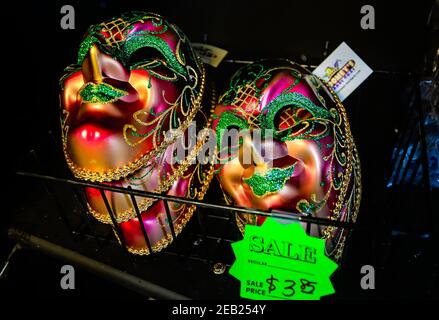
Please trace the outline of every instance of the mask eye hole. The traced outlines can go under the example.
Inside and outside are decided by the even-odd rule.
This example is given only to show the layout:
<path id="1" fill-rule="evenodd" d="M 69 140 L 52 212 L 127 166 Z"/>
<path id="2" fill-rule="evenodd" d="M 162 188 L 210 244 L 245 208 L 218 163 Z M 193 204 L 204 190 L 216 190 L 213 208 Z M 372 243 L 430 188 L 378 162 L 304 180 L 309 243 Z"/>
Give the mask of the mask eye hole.
<path id="1" fill-rule="evenodd" d="M 227 128 L 227 130 L 236 130 L 238 131 L 242 129 L 238 126 L 233 124 L 231 126 L 230 124 Z"/>
<path id="2" fill-rule="evenodd" d="M 158 60 L 163 57 L 162 56 L 160 52 L 156 49 L 151 47 L 142 47 L 137 50 L 130 55 L 128 62 L 130 66 L 141 63 L 145 63 L 151 61 Z"/>
<path id="3" fill-rule="evenodd" d="M 167 79 L 175 79 L 174 71 L 173 73 L 168 66 L 166 61 L 160 51 L 154 48 L 150 47 L 144 47 L 139 49 L 132 53 L 128 60 L 128 64 L 131 70 L 140 69 L 149 70 L 154 71 L 155 76 L 160 76 Z"/>

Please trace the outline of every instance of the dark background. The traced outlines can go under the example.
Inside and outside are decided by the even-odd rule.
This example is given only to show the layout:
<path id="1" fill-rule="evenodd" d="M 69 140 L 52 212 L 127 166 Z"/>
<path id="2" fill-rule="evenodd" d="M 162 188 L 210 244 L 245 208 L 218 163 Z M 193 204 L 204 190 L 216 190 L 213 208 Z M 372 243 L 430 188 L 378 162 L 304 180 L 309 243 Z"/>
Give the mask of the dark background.
<path id="1" fill-rule="evenodd" d="M 98 1 L 44 1 L 28 3 L 15 2 L 16 8 L 5 10 L 5 27 L 3 38 L 5 58 L 3 64 L 7 85 L 4 95 L 8 98 L 4 106 L 5 132 L 4 158 L 11 174 L 22 167 L 23 159 L 29 151 L 44 142 L 48 129 L 59 135 L 58 80 L 66 66 L 76 61 L 77 48 L 89 25 L 101 22 L 124 11 L 145 10 L 160 13 L 179 26 L 193 42 L 205 42 L 229 50 L 228 59 L 288 58 L 304 64 L 317 65 L 344 40 L 375 72 L 345 102 L 362 163 L 363 183 L 363 195 L 359 219 L 361 230 L 354 235 L 348 260 L 353 276 L 346 279 L 346 287 L 359 285 L 359 266 L 366 264 L 372 264 L 383 270 L 378 279 L 383 284 L 382 291 L 357 294 L 361 298 L 404 297 L 414 294 L 401 290 L 405 274 L 416 275 L 415 286 L 419 285 L 419 295 L 430 297 L 438 292 L 426 292 L 422 284 L 426 281 L 439 281 L 427 272 L 437 268 L 437 260 L 433 261 L 430 256 L 421 262 L 412 261 L 424 244 L 419 243 L 415 236 L 429 230 L 429 220 L 416 210 L 423 211 L 422 206 L 405 207 L 389 206 L 385 181 L 388 172 L 390 155 L 397 137 L 397 130 L 403 129 L 407 114 L 407 91 L 413 83 L 413 77 L 428 74 L 427 68 L 434 47 L 433 38 L 438 35 L 426 24 L 434 1 L 257 1 L 129 1 L 102 0 Z M 32 255 L 19 258 L 17 265 L 33 266 L 35 274 L 43 274 L 34 286 L 42 295 L 57 296 L 61 291 L 58 286 L 59 267 L 62 263 Z M 12 213 L 18 202 L 24 205 L 34 192 L 26 183 L 11 176 L 12 187 L 8 190 Z M 95 290 L 109 294 L 117 289 L 86 274 L 83 289 L 74 294 L 81 295 Z M 360 8 L 365 4 L 374 5 L 376 18 L 375 30 L 363 30 L 360 26 Z M 76 30 L 62 30 L 60 26 L 61 8 L 65 3 L 75 7 Z M 238 66 L 224 62 L 218 69 L 212 71 L 221 89 Z M 413 238 L 403 238 L 396 246 L 400 251 L 387 247 L 388 235 L 396 227 L 400 230 L 413 232 Z M 24 278 L 18 266 L 16 274 L 6 288 L 19 292 L 36 277 Z M 45 149 L 45 159 L 58 159 L 59 150 L 54 147 Z M 6 215 L 4 225 L 14 222 L 14 214 Z M 52 285 L 44 286 L 46 277 Z M 212 187 L 218 188 L 215 181 Z"/>

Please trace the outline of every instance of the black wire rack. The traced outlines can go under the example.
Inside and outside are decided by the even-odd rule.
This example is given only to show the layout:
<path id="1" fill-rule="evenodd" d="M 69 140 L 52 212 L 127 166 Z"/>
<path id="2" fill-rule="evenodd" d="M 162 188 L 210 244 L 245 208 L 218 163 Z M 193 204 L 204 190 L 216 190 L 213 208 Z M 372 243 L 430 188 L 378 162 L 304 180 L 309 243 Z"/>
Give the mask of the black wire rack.
<path id="1" fill-rule="evenodd" d="M 419 77 L 412 78 L 413 84 L 407 94 L 407 105 L 405 115 L 402 120 L 401 128 L 398 132 L 394 149 L 391 155 L 386 181 L 386 185 L 390 192 L 387 204 L 387 208 L 397 207 L 400 208 L 418 202 L 422 202 L 422 209 L 412 221 L 421 234 L 433 233 L 437 233 L 438 218 L 434 211 L 432 185 L 430 175 L 430 164 L 426 129 L 427 109 L 421 98 L 421 87 L 422 82 Z M 403 193 L 407 197 L 400 197 Z M 416 210 L 416 206 L 411 209 Z"/>
<path id="2" fill-rule="evenodd" d="M 253 214 L 259 216 L 272 217 L 294 222 L 301 222 L 306 224 L 306 230 L 309 235 L 310 225 L 314 224 L 328 226 L 333 226 L 350 230 L 354 228 L 354 223 L 334 220 L 327 218 L 321 218 L 310 216 L 305 216 L 290 212 L 274 211 L 276 210 L 264 211 L 221 204 L 217 204 L 194 200 L 188 198 L 172 196 L 150 192 L 134 190 L 130 188 L 114 187 L 102 184 L 86 182 L 26 172 L 17 172 L 17 175 L 27 177 L 40 179 L 45 182 L 62 183 L 82 188 L 87 187 L 92 187 L 98 189 L 112 222 L 112 226 L 120 240 L 120 246 L 126 250 L 127 248 L 123 235 L 116 220 L 116 216 L 108 201 L 104 191 L 109 191 L 126 194 L 129 194 L 139 222 L 139 227 L 149 250 L 153 254 L 158 254 L 153 252 L 147 232 L 143 225 L 140 213 L 135 196 L 163 200 L 168 223 L 171 233 L 173 242 L 177 239 L 172 221 L 168 201 L 190 205 L 196 205 L 198 221 L 202 226 L 202 215 L 213 216 L 216 218 L 227 220 L 228 224 L 232 225 L 235 221 L 234 214 L 238 213 Z M 83 214 L 87 214 L 83 197 L 75 190 L 74 193 L 84 209 Z M 217 238 L 222 241 L 231 242 L 239 240 L 239 237 L 233 239 L 227 238 Z M 221 215 L 209 213 L 207 209 L 212 209 L 216 211 L 221 211 Z M 201 233 L 202 240 L 206 240 L 208 236 L 204 233 Z"/>

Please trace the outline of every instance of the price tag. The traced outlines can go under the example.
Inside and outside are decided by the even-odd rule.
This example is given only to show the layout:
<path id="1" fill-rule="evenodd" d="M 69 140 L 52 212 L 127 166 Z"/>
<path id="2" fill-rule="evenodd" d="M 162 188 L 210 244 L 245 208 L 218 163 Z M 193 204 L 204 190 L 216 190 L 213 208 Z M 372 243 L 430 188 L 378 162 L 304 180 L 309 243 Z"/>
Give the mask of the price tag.
<path id="1" fill-rule="evenodd" d="M 368 78 L 373 71 L 345 42 L 342 42 L 312 73 L 326 81 L 333 89 L 342 102 L 346 98 L 364 81 Z"/>
<path id="2" fill-rule="evenodd" d="M 336 270 L 337 264 L 327 257 L 324 252 L 325 243 L 323 239 L 308 236 L 299 223 L 283 224 L 272 218 L 268 218 L 261 227 L 247 225 L 245 231 L 243 240 L 233 243 L 232 246 L 236 259 L 229 272 L 241 282 L 240 297 L 261 300 L 319 300 L 321 296 L 329 295 L 335 292 L 330 279 L 331 274 Z"/>
<path id="3" fill-rule="evenodd" d="M 192 46 L 194 49 L 198 54 L 203 62 L 203 63 L 208 64 L 216 68 L 221 62 L 227 54 L 229 52 L 225 50 L 224 49 L 203 43 L 192 43 Z"/>

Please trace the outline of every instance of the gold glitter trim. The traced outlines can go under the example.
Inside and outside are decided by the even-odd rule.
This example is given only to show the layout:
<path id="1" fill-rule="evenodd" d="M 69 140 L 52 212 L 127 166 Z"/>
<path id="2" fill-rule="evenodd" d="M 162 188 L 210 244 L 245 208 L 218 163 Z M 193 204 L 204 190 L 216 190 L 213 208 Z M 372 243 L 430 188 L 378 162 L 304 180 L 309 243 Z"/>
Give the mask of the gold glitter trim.
<path id="1" fill-rule="evenodd" d="M 350 126 L 346 111 L 340 99 L 334 91 L 326 82 L 319 78 L 320 80 L 330 92 L 334 98 L 337 106 L 342 115 L 345 126 L 346 137 L 348 146 L 347 151 L 348 154 L 347 159 L 353 159 L 352 161 L 348 161 L 346 170 L 342 186 L 340 192 L 333 214 L 330 218 L 332 220 L 338 220 L 339 218 L 349 185 L 350 179 L 353 171 L 354 186 L 352 192 L 355 192 L 355 197 L 352 210 L 351 221 L 355 223 L 358 214 L 361 198 L 362 189 L 361 184 L 361 173 L 360 160 L 358 154 L 350 128 Z M 335 252 L 334 257 L 337 262 L 341 258 L 345 244 L 346 236 L 342 236 L 331 253 Z M 322 238 L 326 240 L 331 239 L 333 232 L 337 228 L 334 226 L 327 226 L 322 231 Z M 342 233 L 344 230 L 340 230 Z"/>

